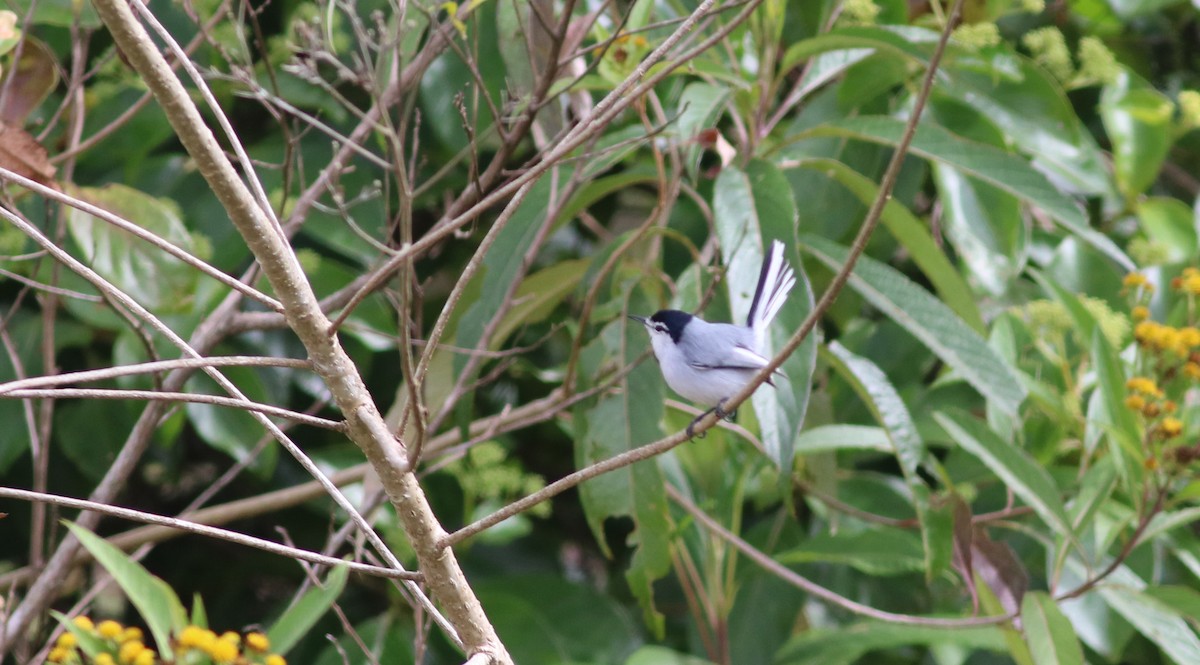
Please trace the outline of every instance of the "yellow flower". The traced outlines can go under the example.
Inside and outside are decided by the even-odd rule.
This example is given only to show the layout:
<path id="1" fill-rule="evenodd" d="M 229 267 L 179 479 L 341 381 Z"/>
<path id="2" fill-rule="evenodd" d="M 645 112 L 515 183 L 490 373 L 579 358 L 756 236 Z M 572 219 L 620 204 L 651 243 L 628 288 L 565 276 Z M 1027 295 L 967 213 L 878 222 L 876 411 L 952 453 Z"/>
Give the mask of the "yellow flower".
<path id="1" fill-rule="evenodd" d="M 215 635 L 212 631 L 192 625 L 188 625 L 180 633 L 177 639 L 180 646 L 185 649 L 193 648 L 204 649 L 216 639 Z"/>
<path id="2" fill-rule="evenodd" d="M 47 661 L 53 663 L 64 663 L 71 655 L 71 650 L 55 646 L 49 653 L 47 657 Z"/>
<path id="3" fill-rule="evenodd" d="M 281 655 L 275 654 L 270 654 L 264 661 L 265 665 L 286 665 L 286 660 Z"/>
<path id="4" fill-rule="evenodd" d="M 217 639 L 212 642 L 204 650 L 214 662 L 223 665 L 227 665 L 232 663 L 239 657 L 239 650 L 237 645 L 223 639 Z"/>
<path id="5" fill-rule="evenodd" d="M 145 649 L 138 654 L 133 661 L 133 665 L 154 665 L 156 653 L 150 649 Z"/>
<path id="6" fill-rule="evenodd" d="M 131 626 L 124 629 L 119 638 L 118 642 L 139 641 L 143 641 L 143 633 L 141 629 L 135 626 Z"/>
<path id="7" fill-rule="evenodd" d="M 1161 430 L 1165 436 L 1169 438 L 1177 436 L 1182 432 L 1183 424 L 1179 419 L 1172 417 L 1165 417 L 1160 426 Z"/>
<path id="8" fill-rule="evenodd" d="M 1200 364 L 1193 362 L 1187 362 L 1184 367 L 1184 372 L 1189 378 L 1196 379 L 1200 379 Z"/>
<path id="9" fill-rule="evenodd" d="M 1146 404 L 1145 399 L 1139 395 L 1131 395 L 1126 398 L 1125 403 L 1126 407 L 1133 411 L 1140 412 Z"/>
<path id="10" fill-rule="evenodd" d="M 99 623 L 96 628 L 98 634 L 102 637 L 108 639 L 113 639 L 123 635 L 124 629 L 121 624 L 112 620 L 106 620 Z"/>
<path id="11" fill-rule="evenodd" d="M 1161 412 L 1159 405 L 1152 402 L 1145 405 L 1142 410 L 1142 414 L 1147 418 L 1156 418 Z"/>
<path id="12" fill-rule="evenodd" d="M 1143 274 L 1136 272 L 1131 272 L 1124 277 L 1122 282 L 1125 287 L 1139 287 L 1147 283 L 1147 277 Z"/>
<path id="13" fill-rule="evenodd" d="M 94 630 L 94 625 L 92 621 L 89 617 L 81 615 L 74 618 L 73 622 L 75 626 L 84 630 L 90 631 Z"/>
<path id="14" fill-rule="evenodd" d="M 237 632 L 231 631 L 225 631 L 220 637 L 220 639 L 226 641 L 230 642 L 235 645 L 240 644 L 241 640 L 240 636 Z"/>
<path id="15" fill-rule="evenodd" d="M 116 662 L 111 654 L 107 653 L 98 653 L 94 659 L 94 665 L 116 665 Z"/>
<path id="16" fill-rule="evenodd" d="M 1134 307 L 1131 313 L 1134 320 L 1138 322 L 1144 321 L 1149 318 L 1150 313 L 1147 307 L 1139 305 Z"/>
<path id="17" fill-rule="evenodd" d="M 1154 321 L 1142 321 L 1135 326 L 1134 331 L 1134 337 L 1141 345 L 1154 346 L 1162 326 Z"/>
<path id="18" fill-rule="evenodd" d="M 77 638 L 73 633 L 65 632 L 59 636 L 56 641 L 56 646 L 66 649 L 73 649 L 77 644 Z"/>
<path id="19" fill-rule="evenodd" d="M 1163 404 L 1163 411 L 1168 414 L 1176 413 L 1177 409 L 1177 403 L 1171 400 L 1166 400 Z"/>
<path id="20" fill-rule="evenodd" d="M 148 649 L 139 641 L 131 641 L 123 644 L 119 647 L 118 654 L 118 658 L 119 662 L 125 665 L 134 665 L 139 655 Z"/>
<path id="21" fill-rule="evenodd" d="M 1162 393 L 1153 380 L 1145 377 L 1135 377 L 1128 380 L 1126 384 L 1127 389 L 1150 396 L 1161 396 Z"/>
<path id="22" fill-rule="evenodd" d="M 267 651 L 270 647 L 270 643 L 268 638 L 265 634 L 258 632 L 250 632 L 245 637 L 245 643 L 247 647 L 253 650 L 263 652 Z"/>

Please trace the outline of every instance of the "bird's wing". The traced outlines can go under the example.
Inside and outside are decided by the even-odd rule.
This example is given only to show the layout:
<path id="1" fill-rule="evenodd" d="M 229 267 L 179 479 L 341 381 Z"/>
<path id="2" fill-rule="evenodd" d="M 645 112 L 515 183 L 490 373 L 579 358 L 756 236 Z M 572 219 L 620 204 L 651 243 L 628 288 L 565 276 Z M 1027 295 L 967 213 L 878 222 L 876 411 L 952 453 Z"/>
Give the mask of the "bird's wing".
<path id="1" fill-rule="evenodd" d="M 694 358 L 690 364 L 694 367 L 701 369 L 737 369 L 756 370 L 765 366 L 769 360 L 753 350 L 745 346 L 738 344 L 729 347 L 727 352 L 720 354 L 709 354 L 702 357 Z"/>

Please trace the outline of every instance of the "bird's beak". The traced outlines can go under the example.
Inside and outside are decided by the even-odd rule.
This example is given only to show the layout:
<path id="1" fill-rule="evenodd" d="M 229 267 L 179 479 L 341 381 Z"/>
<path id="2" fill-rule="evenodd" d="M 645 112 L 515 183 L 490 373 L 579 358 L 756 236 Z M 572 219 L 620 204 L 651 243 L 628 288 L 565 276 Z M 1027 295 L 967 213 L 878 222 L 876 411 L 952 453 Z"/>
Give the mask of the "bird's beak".
<path id="1" fill-rule="evenodd" d="M 645 317 L 634 315 L 627 315 L 628 318 L 640 323 L 644 326 L 648 326 L 648 319 Z"/>

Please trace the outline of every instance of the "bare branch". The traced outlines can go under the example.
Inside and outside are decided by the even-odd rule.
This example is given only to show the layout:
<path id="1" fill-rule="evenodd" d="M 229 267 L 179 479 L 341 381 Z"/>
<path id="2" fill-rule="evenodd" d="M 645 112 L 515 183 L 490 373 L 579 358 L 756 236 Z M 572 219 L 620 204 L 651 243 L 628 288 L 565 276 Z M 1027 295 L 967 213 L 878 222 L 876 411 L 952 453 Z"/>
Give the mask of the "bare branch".
<path id="1" fill-rule="evenodd" d="M 207 394 L 134 390 L 58 388 L 54 389 L 16 389 L 6 391 L 2 396 L 15 399 L 65 399 L 152 400 L 201 404 L 227 407 L 289 419 L 301 424 L 337 431 L 344 431 L 345 427 L 343 423 L 296 412 L 283 408 L 251 401 Z"/>
<path id="2" fill-rule="evenodd" d="M 275 299 L 228 275 L 179 247 L 137 225 L 95 205 L 45 186 L 0 166 L 0 179 L 11 181 L 48 199 L 54 200 L 98 218 L 149 243 L 169 255 L 195 268 L 204 274 L 257 301 L 278 312 L 282 311 L 282 305 Z"/>
<path id="3" fill-rule="evenodd" d="M 795 587 L 854 613 L 881 621 L 911 625 L 932 626 L 948 628 L 960 628 L 999 624 L 1011 621 L 1016 615 L 1003 615 L 983 617 L 967 617 L 956 619 L 907 615 L 876 609 L 847 598 L 811 581 L 778 562 L 726 529 L 680 493 L 678 489 L 668 483 L 665 487 L 667 495 L 707 529 L 735 547 L 757 565 Z"/>
<path id="4" fill-rule="evenodd" d="M 35 377 L 0 383 L 0 396 L 14 390 L 45 388 L 112 379 L 117 377 L 156 373 L 187 368 L 191 369 L 207 367 L 239 366 L 244 367 L 278 367 L 311 370 L 311 363 L 305 360 L 255 356 L 221 356 L 213 357 L 159 361 L 59 374 L 51 376 Z"/>
<path id="5" fill-rule="evenodd" d="M 420 573 L 403 571 L 350 561 L 276 543 L 259 538 L 186 520 L 57 495 L 5 487 L 0 487 L 0 497 L 51 504 L 61 507 L 96 512 L 132 521 L 141 522 L 180 531 L 197 534 L 246 546 L 302 561 L 332 566 L 343 565 L 356 572 L 381 577 L 412 580 L 420 580 Z"/>

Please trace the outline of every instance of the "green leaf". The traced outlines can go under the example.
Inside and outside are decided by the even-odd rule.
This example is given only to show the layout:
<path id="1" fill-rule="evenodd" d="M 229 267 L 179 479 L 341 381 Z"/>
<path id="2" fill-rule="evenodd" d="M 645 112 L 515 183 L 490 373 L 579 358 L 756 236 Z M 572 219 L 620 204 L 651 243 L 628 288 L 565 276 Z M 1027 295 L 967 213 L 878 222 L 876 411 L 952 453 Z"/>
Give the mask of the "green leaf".
<path id="1" fill-rule="evenodd" d="M 652 583 L 666 574 L 670 567 L 669 542 L 670 529 L 662 475 L 655 460 L 646 460 L 589 480 L 580 485 L 579 492 L 587 522 L 602 549 L 611 556 L 605 537 L 605 521 L 612 517 L 632 517 L 636 528 L 629 538 L 629 545 L 637 547 L 626 576 L 632 592 L 642 606 L 647 624 L 660 636 L 665 629 L 664 617 L 655 609 Z M 622 391 L 602 397 L 592 407 L 578 409 L 575 454 L 577 469 L 659 439 L 664 409 L 663 382 L 654 363 L 643 363 L 627 375 Z M 616 320 L 605 327 L 585 352 L 579 372 L 581 381 L 588 381 L 599 373 L 594 368 L 606 359 L 617 358 L 621 364 L 632 363 L 649 344 L 641 325 L 626 325 L 625 320 Z M 630 307 L 638 307 L 647 303 L 633 301 Z"/>
<path id="2" fill-rule="evenodd" d="M 179 599 L 171 588 L 162 580 L 150 574 L 145 568 L 99 536 L 71 522 L 65 522 L 66 526 L 88 551 L 113 577 L 142 617 L 155 641 L 159 653 L 163 659 L 169 660 L 174 657 L 171 647 L 171 632 L 181 630 L 187 623 L 186 613 Z"/>
<path id="3" fill-rule="evenodd" d="M 1044 592 L 1039 591 L 1027 593 L 1022 599 L 1021 618 L 1029 650 L 1036 665 L 1083 665 L 1084 661 L 1082 650 L 1070 622 L 1050 596 Z"/>
<path id="4" fill-rule="evenodd" d="M 1134 264 L 1109 237 L 1088 226 L 1087 219 L 1078 205 L 1060 192 L 1025 160 L 1020 157 L 987 145 L 965 140 L 936 125 L 922 124 L 917 130 L 910 147 L 911 154 L 952 166 L 970 176 L 991 184 L 1046 212 L 1054 220 L 1128 270 L 1136 269 Z M 898 119 L 874 116 L 862 116 L 826 123 L 795 136 L 797 141 L 812 137 L 841 136 L 894 146 L 898 143 L 905 129 L 905 123 Z"/>
<path id="5" fill-rule="evenodd" d="M 1092 445 L 1101 432 L 1108 435 L 1109 451 L 1118 463 L 1117 470 L 1126 484 L 1141 477 L 1143 452 L 1139 443 L 1141 438 L 1136 416 L 1124 404 L 1126 397 L 1126 380 L 1121 359 L 1098 328 L 1093 331 L 1091 347 L 1092 361 L 1096 366 L 1098 398 L 1095 394 L 1088 413 L 1088 427 L 1085 433 L 1085 445 Z"/>
<path id="6" fill-rule="evenodd" d="M 1114 193 L 1105 158 L 1073 107 L 1060 83 L 1041 66 L 1002 45 L 987 58 L 967 58 L 947 63 L 947 78 L 936 87 L 939 93 L 955 99 L 977 111 L 982 121 L 994 126 L 1002 132 L 1006 141 L 1028 156 L 1036 168 L 1052 177 L 1055 182 L 1073 192 L 1094 195 L 1107 195 Z"/>
<path id="7" fill-rule="evenodd" d="M 894 269 L 863 255 L 858 261 L 848 283 L 869 301 L 929 347 L 935 354 L 958 372 L 977 390 L 1005 413 L 1016 413 L 1027 392 L 1012 368 L 1005 364 L 981 337 L 938 300 Z M 845 248 L 818 237 L 806 235 L 802 238 L 805 250 L 834 270 L 840 269 L 848 254 Z"/>
<path id="8" fill-rule="evenodd" d="M 63 28 L 94 29 L 100 28 L 103 24 L 91 3 L 81 3 L 70 0 L 45 0 L 29 6 L 35 9 L 31 21 L 32 25 L 44 25 L 55 26 Z"/>
<path id="9" fill-rule="evenodd" d="M 188 312 L 193 305 L 199 273 L 193 268 L 129 233 L 74 208 L 66 208 L 67 220 L 72 239 L 90 267 L 147 308 L 157 312 Z M 72 188 L 71 194 L 138 225 L 174 245 L 194 254 L 200 247 L 186 229 L 178 204 L 167 199 L 159 199 L 124 185 L 110 184 L 99 188 Z"/>
<path id="10" fill-rule="evenodd" d="M 464 349 L 475 349 L 479 344 L 484 330 L 505 301 L 508 292 L 514 280 L 522 269 L 525 255 L 544 223 L 555 177 L 542 176 L 532 187 L 505 227 L 499 232 L 473 280 L 472 289 L 477 289 L 478 297 L 473 300 L 456 324 L 455 345 Z M 456 354 L 453 362 L 456 376 L 469 358 L 463 354 Z"/>
<path id="11" fill-rule="evenodd" d="M 856 51 L 868 49 L 874 52 L 892 56 L 900 56 L 919 64 L 926 63 L 937 41 L 937 32 L 922 28 L 907 26 L 853 26 L 840 28 L 831 32 L 806 39 L 790 46 L 781 60 L 780 71 L 787 72 L 812 57 L 821 54 L 839 51 Z"/>
<path id="12" fill-rule="evenodd" d="M 908 251 L 912 259 L 927 277 L 945 304 L 980 334 L 986 329 L 973 294 L 954 266 L 921 221 L 904 206 L 892 198 L 886 203 L 881 219 L 885 227 Z M 792 166 L 814 170 L 833 179 L 850 191 L 866 206 L 877 197 L 878 187 L 875 182 L 840 161 L 821 158 L 806 158 L 788 163 Z"/>
<path id="13" fill-rule="evenodd" d="M 258 476 L 268 478 L 274 471 L 280 449 L 276 446 L 267 446 L 251 461 L 250 456 L 256 452 L 258 440 L 266 434 L 263 426 L 252 414 L 236 408 L 188 402 L 184 408 L 189 422 L 204 442 L 239 462 L 249 462 L 249 468 Z M 257 368 L 241 367 L 229 367 L 221 370 L 251 401 L 270 404 L 280 403 L 286 395 L 286 389 L 269 381 L 272 373 Z M 188 392 L 198 394 L 227 395 L 206 375 L 198 373 L 189 378 L 185 385 Z"/>
<path id="14" fill-rule="evenodd" d="M 69 632 L 75 636 L 79 649 L 86 655 L 94 660 L 95 656 L 110 650 L 107 640 L 98 636 L 93 630 L 86 630 L 78 626 L 67 616 L 55 610 L 50 610 L 50 614 Z"/>
<path id="15" fill-rule="evenodd" d="M 303 638 L 336 601 L 341 594 L 348 578 L 349 570 L 348 566 L 336 566 L 331 569 L 325 580 L 324 586 L 310 589 L 278 618 L 267 632 L 272 651 L 284 655 Z"/>
<path id="16" fill-rule="evenodd" d="M 543 321 L 562 301 L 568 295 L 574 291 L 583 277 L 588 259 L 562 261 L 530 275 L 523 280 L 514 297 L 514 304 L 501 321 L 490 341 L 489 348 L 498 349 L 519 327 Z"/>
<path id="17" fill-rule="evenodd" d="M 572 582 L 555 573 L 511 573 L 500 576 L 492 576 L 473 585 L 488 616 L 516 663 L 617 663 L 645 637 L 626 605 L 588 583 Z"/>
<path id="18" fill-rule="evenodd" d="M 877 576 L 894 575 L 924 570 L 925 562 L 921 539 L 911 532 L 897 529 L 879 529 L 855 533 L 819 534 L 806 540 L 801 546 L 777 554 L 773 557 L 781 563 L 789 565 L 804 563 L 835 563 L 848 565 L 868 575 Z"/>
<path id="19" fill-rule="evenodd" d="M 912 498 L 915 511 L 920 525 L 927 575 L 932 576 L 937 545 L 931 539 L 926 520 L 928 512 L 928 487 L 918 472 L 926 454 L 925 445 L 905 403 L 884 372 L 868 359 L 855 355 L 835 340 L 827 346 L 830 363 L 854 389 L 886 432 Z"/>
<path id="20" fill-rule="evenodd" d="M 938 163 L 933 170 L 943 213 L 944 229 L 964 264 L 964 270 L 988 293 L 994 296 L 1003 296 L 1021 271 L 1026 261 L 1026 247 L 1029 233 L 1017 199 L 989 184 L 968 177 L 957 168 Z"/>
<path id="21" fill-rule="evenodd" d="M 824 425 L 803 431 L 796 440 L 795 453 L 804 455 L 841 450 L 869 450 L 888 453 L 895 453 L 896 449 L 888 432 L 885 428 L 854 425 Z"/>
<path id="22" fill-rule="evenodd" d="M 891 444 L 891 450 L 896 456 L 902 471 L 910 485 L 924 485 L 917 474 L 926 452 L 925 445 L 903 400 L 884 372 L 869 360 L 853 353 L 835 341 L 828 344 L 828 358 L 843 377 L 851 384 L 877 420 L 883 427 Z"/>
<path id="23" fill-rule="evenodd" d="M 798 215 L 788 182 L 776 166 L 762 160 L 752 160 L 743 171 L 733 166 L 723 169 L 714 186 L 714 217 L 724 259 L 733 320 L 745 322 L 755 292 L 765 250 L 773 240 L 780 240 L 786 247 L 784 255 L 796 272 L 797 284 L 769 330 L 763 355 L 769 357 L 800 327 L 813 305 L 811 290 L 795 249 L 795 233 Z M 811 389 L 811 378 L 815 364 L 816 338 L 812 334 L 782 365 L 784 376 L 772 378 L 775 389 L 758 390 L 751 399 L 761 430 L 761 438 L 772 461 L 781 469 L 791 469 L 794 452 L 794 440 L 803 422 Z"/>
<path id="24" fill-rule="evenodd" d="M 1174 263 L 1193 262 L 1197 260 L 1197 253 L 1200 248 L 1194 223 L 1195 215 L 1187 205 L 1177 199 L 1161 197 L 1147 197 L 1137 202 L 1136 214 L 1141 231 L 1145 233 L 1156 248 L 1160 248 L 1166 255 L 1166 262 Z"/>
<path id="25" fill-rule="evenodd" d="M 1150 587 L 1145 590 L 1145 594 L 1194 622 L 1200 619 L 1200 591 L 1190 587 L 1171 585 Z"/>
<path id="26" fill-rule="evenodd" d="M 1098 588 L 1099 593 L 1106 603 L 1174 661 L 1181 664 L 1200 663 L 1200 641 L 1184 619 L 1173 607 L 1156 599 L 1146 592 L 1146 583 L 1126 566 L 1121 564 Z M 1073 567 L 1077 573 L 1082 573 L 1084 569 L 1082 562 L 1072 558 Z"/>
<path id="27" fill-rule="evenodd" d="M 1008 651 L 1000 629 L 994 626 L 949 629 L 878 622 L 863 622 L 837 628 L 819 628 L 807 630 L 793 637 L 777 656 L 774 665 L 850 665 L 861 662 L 861 658 L 871 652 L 915 646 L 922 646 L 930 648 L 941 647 L 955 651 L 967 651 L 984 650 L 1003 654 Z"/>
<path id="28" fill-rule="evenodd" d="M 1142 194 L 1156 180 L 1171 144 L 1171 129 L 1175 107 L 1167 97 L 1124 69 L 1118 79 L 1105 87 L 1101 96 L 1100 110 L 1105 129 L 1113 145 L 1113 170 L 1121 191 L 1130 201 Z"/>
<path id="29" fill-rule="evenodd" d="M 714 665 L 711 661 L 695 656 L 675 651 L 664 646 L 652 645 L 647 645 L 639 648 L 624 661 L 624 665 Z"/>
<path id="30" fill-rule="evenodd" d="M 1060 498 L 1058 489 L 1046 469 L 1023 450 L 1001 439 L 978 420 L 964 413 L 939 411 L 934 414 L 936 420 L 964 450 L 981 461 L 1004 481 L 1005 485 L 1027 504 L 1050 526 L 1062 537 L 1072 537 L 1073 529 Z"/>

